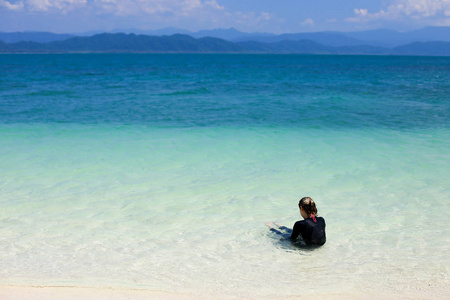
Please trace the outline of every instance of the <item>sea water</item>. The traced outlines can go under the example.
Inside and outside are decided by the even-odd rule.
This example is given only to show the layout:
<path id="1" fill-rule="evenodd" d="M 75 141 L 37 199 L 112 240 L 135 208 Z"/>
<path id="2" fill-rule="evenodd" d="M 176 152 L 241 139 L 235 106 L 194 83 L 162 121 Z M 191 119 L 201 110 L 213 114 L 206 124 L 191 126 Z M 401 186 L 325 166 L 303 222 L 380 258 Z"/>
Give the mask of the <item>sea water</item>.
<path id="1" fill-rule="evenodd" d="M 391 295 L 428 298 L 449 296 L 450 244 L 450 117 L 450 57 L 428 57 L 267 55 L 94 54 L 50 54 L 46 55 L 0 55 L 0 284 L 11 285 L 121 287 L 205 294 L 215 297 L 277 297 L 314 294 Z M 312 196 L 327 224 L 327 244 L 315 250 L 297 248 L 271 234 L 264 223 L 276 220 L 289 227 L 300 218 L 297 203 L 302 196 Z"/>

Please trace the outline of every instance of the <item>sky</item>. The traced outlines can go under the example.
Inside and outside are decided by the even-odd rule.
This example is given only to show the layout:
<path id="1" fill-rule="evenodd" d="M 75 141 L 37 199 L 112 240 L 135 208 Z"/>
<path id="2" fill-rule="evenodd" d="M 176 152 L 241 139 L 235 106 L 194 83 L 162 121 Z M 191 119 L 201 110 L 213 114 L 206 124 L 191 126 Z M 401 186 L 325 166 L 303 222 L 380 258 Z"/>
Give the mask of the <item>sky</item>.
<path id="1" fill-rule="evenodd" d="M 450 26 L 450 0 L 276 0 L 0 0 L 0 31 L 6 32 L 27 31 L 47 31 L 57 33 L 79 33 L 93 31 L 109 31 L 117 29 L 129 29 L 152 30 L 170 27 L 193 31 L 223 28 L 233 28 L 245 32 L 289 33 L 327 31 L 357 31 L 383 28 L 401 31 L 413 30 L 429 26 Z"/>

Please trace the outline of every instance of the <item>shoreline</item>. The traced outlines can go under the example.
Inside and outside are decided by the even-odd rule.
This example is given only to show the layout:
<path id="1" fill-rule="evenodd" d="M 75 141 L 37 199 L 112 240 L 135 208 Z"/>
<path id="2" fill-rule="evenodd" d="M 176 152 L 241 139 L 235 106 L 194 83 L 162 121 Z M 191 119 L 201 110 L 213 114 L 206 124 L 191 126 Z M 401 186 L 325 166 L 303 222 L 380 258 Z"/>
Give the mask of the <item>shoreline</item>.
<path id="1" fill-rule="evenodd" d="M 91 51 L 85 50 L 87 51 L 0 51 L 0 55 L 22 55 L 45 54 L 144 54 L 175 55 L 179 54 L 190 55 L 261 55 L 298 56 L 296 55 L 303 56 L 356 56 L 383 57 L 435 57 L 446 58 L 450 57 L 450 54 L 425 54 L 415 53 L 411 54 L 403 53 L 399 54 L 393 53 L 335 53 L 309 52 L 238 52 L 190 52 L 164 51 L 166 52 L 158 51 L 123 51 L 119 50 L 115 51 Z"/>
<path id="2" fill-rule="evenodd" d="M 387 299 L 398 299 L 399 295 L 402 299 L 435 299 L 435 295 L 425 298 L 418 295 L 401 295 L 395 294 L 389 295 L 382 293 L 376 295 L 362 292 L 356 293 L 321 293 L 275 296 L 272 295 L 262 296 L 216 295 L 210 295 L 201 291 L 198 293 L 186 293 L 144 289 L 105 287 L 60 286 L 32 286 L 10 285 L 0 285 L 0 298 L 4 300 L 76 300 L 80 299 L 87 300 L 141 300 L 156 299 L 167 300 L 222 299 L 301 299 L 325 299 L 336 300 L 359 299 L 364 300 Z"/>
<path id="3" fill-rule="evenodd" d="M 3 300 L 18 300 L 22 299 L 31 300 L 57 299 L 64 300 L 74 300 L 78 299 L 91 300 L 119 300 L 134 299 L 132 300 L 155 299 L 169 300 L 180 299 L 184 300 L 203 299 L 208 299 L 205 297 L 195 295 L 180 293 L 141 289 L 124 288 L 102 287 L 63 286 L 36 286 L 6 285 L 0 285 L 0 298 Z"/>

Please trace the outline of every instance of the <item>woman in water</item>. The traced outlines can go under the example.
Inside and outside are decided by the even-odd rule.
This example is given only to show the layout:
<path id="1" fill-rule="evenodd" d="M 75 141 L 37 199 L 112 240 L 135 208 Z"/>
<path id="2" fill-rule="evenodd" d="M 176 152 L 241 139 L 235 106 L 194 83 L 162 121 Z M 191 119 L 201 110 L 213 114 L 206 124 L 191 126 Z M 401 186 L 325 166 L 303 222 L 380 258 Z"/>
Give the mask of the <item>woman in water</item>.
<path id="1" fill-rule="evenodd" d="M 325 221 L 322 217 L 317 217 L 317 209 L 313 200 L 309 197 L 304 197 L 299 202 L 300 213 L 304 220 L 298 221 L 294 224 L 293 230 L 284 226 L 280 226 L 278 223 L 274 223 L 278 228 L 278 230 L 274 228 L 270 222 L 265 224 L 271 229 L 269 230 L 284 237 L 289 238 L 294 242 L 297 242 L 302 239 L 306 245 L 310 245 L 321 246 L 326 242 L 325 227 L 326 226 Z M 284 233 L 280 231 L 281 229 Z"/>

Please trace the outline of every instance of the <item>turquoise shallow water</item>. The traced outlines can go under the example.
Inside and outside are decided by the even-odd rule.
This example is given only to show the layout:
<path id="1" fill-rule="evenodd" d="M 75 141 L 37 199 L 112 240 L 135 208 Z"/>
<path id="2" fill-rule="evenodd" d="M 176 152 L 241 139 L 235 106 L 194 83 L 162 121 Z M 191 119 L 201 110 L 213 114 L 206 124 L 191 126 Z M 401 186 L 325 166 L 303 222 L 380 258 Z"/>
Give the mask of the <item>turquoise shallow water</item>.
<path id="1" fill-rule="evenodd" d="M 1 60 L 0 118 L 0 284 L 121 286 L 238 297 L 280 296 L 319 293 L 361 293 L 427 297 L 448 296 L 450 235 L 449 196 L 449 93 L 450 62 L 449 58 L 243 55 L 2 55 Z M 317 201 L 319 212 L 327 221 L 327 245 L 314 251 L 293 248 L 270 235 L 263 223 L 276 220 L 290 226 L 299 218 L 297 203 L 299 198 L 308 194 Z"/>

